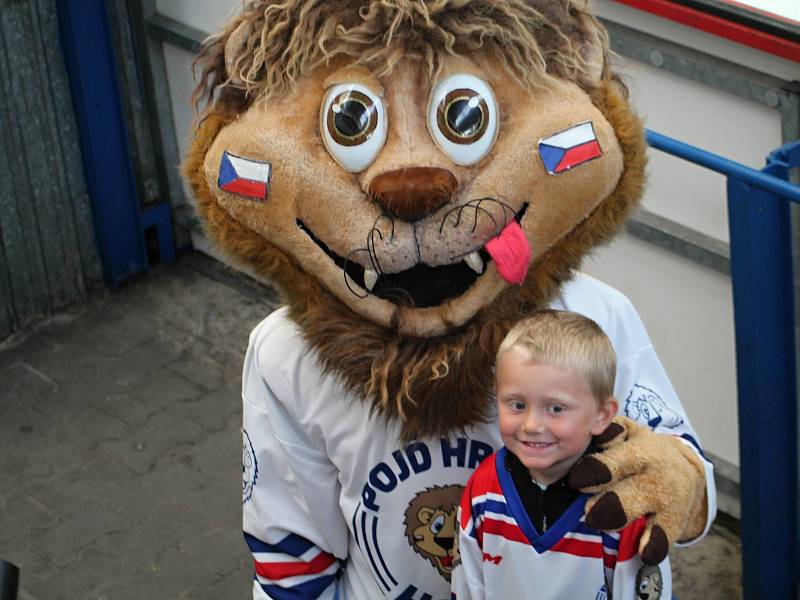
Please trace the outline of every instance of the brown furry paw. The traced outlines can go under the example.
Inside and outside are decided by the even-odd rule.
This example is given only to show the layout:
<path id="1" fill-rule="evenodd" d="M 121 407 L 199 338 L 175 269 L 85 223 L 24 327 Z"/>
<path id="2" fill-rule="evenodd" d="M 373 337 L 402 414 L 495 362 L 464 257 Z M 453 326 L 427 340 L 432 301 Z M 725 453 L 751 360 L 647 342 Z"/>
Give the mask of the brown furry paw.
<path id="1" fill-rule="evenodd" d="M 570 473 L 569 482 L 570 487 L 575 489 L 588 487 L 605 484 L 612 480 L 612 474 L 608 467 L 592 455 L 588 455 L 581 459 L 575 466 Z"/>
<path id="2" fill-rule="evenodd" d="M 604 431 L 594 437 L 594 443 L 600 446 L 605 446 L 611 442 L 626 431 L 625 427 L 615 422 L 611 422 Z"/>
<path id="3" fill-rule="evenodd" d="M 642 562 L 647 565 L 657 565 L 667 557 L 669 549 L 669 540 L 664 530 L 661 526 L 656 524 L 651 528 L 649 539 L 645 540 L 643 535 L 644 547 L 640 549 L 640 554 Z"/>
<path id="4" fill-rule="evenodd" d="M 597 494 L 586 503 L 586 523 L 591 527 L 603 530 L 619 529 L 641 516 L 647 516 L 647 525 L 640 540 L 639 551 L 645 564 L 658 564 L 667 554 L 669 547 L 676 542 L 693 539 L 702 534 L 707 520 L 707 506 L 705 470 L 702 460 L 693 449 L 674 436 L 654 433 L 648 428 L 626 418 L 617 417 L 612 427 L 601 435 L 603 451 L 587 456 L 576 465 L 570 476 L 570 482 L 584 491 Z"/>
<path id="5" fill-rule="evenodd" d="M 600 497 L 586 515 L 585 522 L 590 528 L 604 530 L 615 530 L 623 528 L 627 523 L 626 513 L 618 495 L 613 492 L 609 492 Z"/>

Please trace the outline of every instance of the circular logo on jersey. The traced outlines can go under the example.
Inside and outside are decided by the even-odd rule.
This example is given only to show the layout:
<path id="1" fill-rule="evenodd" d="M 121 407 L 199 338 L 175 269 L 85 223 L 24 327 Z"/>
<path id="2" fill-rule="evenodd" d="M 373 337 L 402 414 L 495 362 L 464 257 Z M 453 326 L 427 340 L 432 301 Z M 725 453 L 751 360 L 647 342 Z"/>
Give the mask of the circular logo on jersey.
<path id="1" fill-rule="evenodd" d="M 663 578 L 660 570 L 658 566 L 644 565 L 639 570 L 636 577 L 636 588 L 637 598 L 643 600 L 660 600 L 663 587 Z"/>
<path id="2" fill-rule="evenodd" d="M 243 454 L 242 458 L 243 474 L 242 484 L 243 486 L 243 504 L 252 498 L 252 493 L 258 477 L 258 463 L 252 442 L 247 431 L 243 429 Z"/>
<path id="3" fill-rule="evenodd" d="M 658 426 L 672 428 L 679 427 L 684 423 L 684 419 L 667 405 L 665 401 L 654 391 L 636 383 L 631 390 L 625 402 L 624 413 L 631 419 L 654 428 Z"/>

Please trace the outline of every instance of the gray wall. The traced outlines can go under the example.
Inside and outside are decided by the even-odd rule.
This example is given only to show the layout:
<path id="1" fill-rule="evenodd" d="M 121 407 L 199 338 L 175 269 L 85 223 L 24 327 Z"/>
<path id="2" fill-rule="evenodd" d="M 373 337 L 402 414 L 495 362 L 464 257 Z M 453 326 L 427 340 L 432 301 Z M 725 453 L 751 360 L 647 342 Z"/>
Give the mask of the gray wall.
<path id="1" fill-rule="evenodd" d="M 58 43 L 58 25 L 54 0 L 2 0 L 0 8 L 0 341 L 17 328 L 84 297 L 91 286 L 103 277 L 96 250 L 90 204 L 85 185 L 76 125 L 64 66 Z"/>

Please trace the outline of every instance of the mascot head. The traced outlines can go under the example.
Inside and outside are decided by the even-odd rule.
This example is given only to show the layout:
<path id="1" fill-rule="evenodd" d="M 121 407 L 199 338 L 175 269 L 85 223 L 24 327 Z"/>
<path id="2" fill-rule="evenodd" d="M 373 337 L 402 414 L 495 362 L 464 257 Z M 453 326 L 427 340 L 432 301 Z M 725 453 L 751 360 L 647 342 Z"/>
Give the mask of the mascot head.
<path id="1" fill-rule="evenodd" d="M 291 313 L 324 365 L 381 414 L 401 423 L 404 438 L 459 429 L 489 416 L 494 351 L 513 322 L 549 301 L 591 248 L 613 236 L 642 192 L 644 161 L 643 129 L 627 104 L 624 88 L 609 70 L 607 34 L 587 9 L 585 0 L 250 0 L 224 30 L 208 39 L 197 60 L 202 76 L 194 98 L 203 105 L 183 169 L 211 237 L 234 259 L 249 265 L 283 291 Z"/>

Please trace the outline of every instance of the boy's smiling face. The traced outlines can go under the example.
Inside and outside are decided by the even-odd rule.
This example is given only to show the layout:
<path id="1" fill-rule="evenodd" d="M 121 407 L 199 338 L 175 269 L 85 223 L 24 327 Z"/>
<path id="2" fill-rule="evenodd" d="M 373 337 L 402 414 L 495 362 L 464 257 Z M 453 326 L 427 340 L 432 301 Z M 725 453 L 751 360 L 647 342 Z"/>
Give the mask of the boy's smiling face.
<path id="1" fill-rule="evenodd" d="M 546 364 L 533 363 L 524 351 L 515 347 L 504 353 L 498 362 L 496 374 L 497 395 L 500 433 L 506 448 L 515 454 L 539 484 L 550 484 L 564 476 L 585 451 L 592 436 L 603 432 L 618 411 L 617 401 L 612 397 L 600 401 L 594 397 L 586 380 L 573 371 Z"/>

